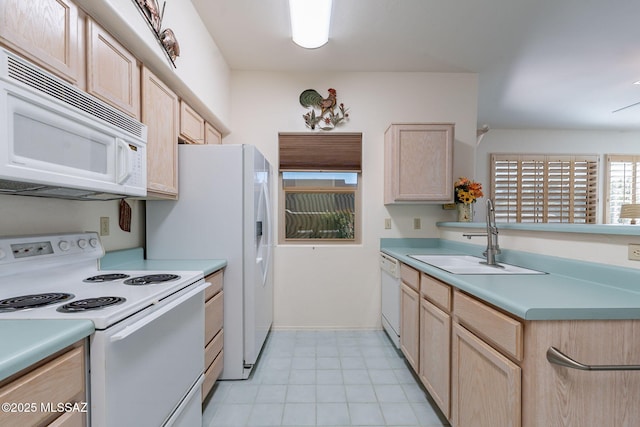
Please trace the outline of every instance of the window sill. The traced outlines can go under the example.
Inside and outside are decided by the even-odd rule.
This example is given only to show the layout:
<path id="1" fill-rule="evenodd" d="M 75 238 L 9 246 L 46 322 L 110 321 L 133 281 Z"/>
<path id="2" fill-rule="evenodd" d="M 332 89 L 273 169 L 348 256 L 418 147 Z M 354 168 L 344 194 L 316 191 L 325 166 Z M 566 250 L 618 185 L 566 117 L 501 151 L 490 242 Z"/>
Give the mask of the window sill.
<path id="1" fill-rule="evenodd" d="M 566 233 L 595 234 L 640 236 L 640 224 L 636 225 L 623 225 L 585 224 L 571 224 L 549 223 L 498 223 L 497 225 L 499 230 L 537 231 L 545 232 Z M 465 228 L 486 229 L 486 224 L 482 222 L 465 223 L 461 222 L 436 222 L 438 228 L 457 228 L 461 229 Z"/>

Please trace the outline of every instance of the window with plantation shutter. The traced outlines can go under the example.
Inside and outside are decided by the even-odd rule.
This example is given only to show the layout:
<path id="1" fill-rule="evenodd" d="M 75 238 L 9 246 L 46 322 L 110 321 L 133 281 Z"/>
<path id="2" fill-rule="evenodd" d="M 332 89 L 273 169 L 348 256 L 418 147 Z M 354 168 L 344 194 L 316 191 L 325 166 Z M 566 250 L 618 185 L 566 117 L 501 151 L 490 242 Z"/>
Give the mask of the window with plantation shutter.
<path id="1" fill-rule="evenodd" d="M 623 222 L 620 218 L 620 212 L 622 204 L 633 204 L 640 203 L 640 156 L 628 155 L 606 155 L 606 165 L 607 169 L 606 173 L 607 183 L 606 181 L 605 223 L 614 224 Z"/>
<path id="2" fill-rule="evenodd" d="M 533 154 L 491 154 L 492 180 L 491 193 L 495 206 L 496 220 L 502 222 L 577 223 L 595 223 L 597 207 L 597 185 L 598 155 L 555 155 Z"/>

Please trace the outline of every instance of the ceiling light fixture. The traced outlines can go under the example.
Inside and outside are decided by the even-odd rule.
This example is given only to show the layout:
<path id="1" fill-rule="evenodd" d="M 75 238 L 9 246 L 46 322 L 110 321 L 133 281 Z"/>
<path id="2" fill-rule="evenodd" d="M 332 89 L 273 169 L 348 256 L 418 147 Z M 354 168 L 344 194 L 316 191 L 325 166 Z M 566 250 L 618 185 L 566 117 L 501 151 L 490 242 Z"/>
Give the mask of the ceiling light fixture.
<path id="1" fill-rule="evenodd" d="M 295 43 L 304 48 L 311 49 L 320 47 L 327 43 L 329 35 L 330 22 L 332 6 L 332 0 L 289 0 L 290 16 L 291 20 L 292 38 Z"/>

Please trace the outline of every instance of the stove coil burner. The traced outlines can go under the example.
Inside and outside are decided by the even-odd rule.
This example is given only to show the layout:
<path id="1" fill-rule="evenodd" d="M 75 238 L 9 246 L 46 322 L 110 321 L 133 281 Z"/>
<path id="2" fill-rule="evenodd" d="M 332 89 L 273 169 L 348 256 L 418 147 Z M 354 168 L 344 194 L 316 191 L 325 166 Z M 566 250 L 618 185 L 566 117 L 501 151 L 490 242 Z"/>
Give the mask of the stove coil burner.
<path id="1" fill-rule="evenodd" d="M 130 276 L 126 274 L 116 273 L 109 274 L 103 274 L 95 276 L 90 277 L 83 280 L 83 282 L 92 283 L 97 283 L 108 282 L 123 279 L 130 277 Z"/>
<path id="2" fill-rule="evenodd" d="M 175 280 L 180 278 L 180 276 L 173 274 L 150 274 L 152 275 L 147 275 L 133 278 L 125 280 L 124 283 L 126 285 L 142 285 L 155 284 Z"/>
<path id="3" fill-rule="evenodd" d="M 121 297 L 105 296 L 103 297 L 89 298 L 70 302 L 57 308 L 57 312 L 68 313 L 81 312 L 100 309 L 120 304 L 126 301 L 126 299 Z"/>
<path id="4" fill-rule="evenodd" d="M 45 293 L 41 294 L 36 294 L 13 297 L 8 299 L 0 300 L 0 312 L 10 312 L 40 307 L 68 300 L 74 297 L 74 294 L 62 293 Z"/>

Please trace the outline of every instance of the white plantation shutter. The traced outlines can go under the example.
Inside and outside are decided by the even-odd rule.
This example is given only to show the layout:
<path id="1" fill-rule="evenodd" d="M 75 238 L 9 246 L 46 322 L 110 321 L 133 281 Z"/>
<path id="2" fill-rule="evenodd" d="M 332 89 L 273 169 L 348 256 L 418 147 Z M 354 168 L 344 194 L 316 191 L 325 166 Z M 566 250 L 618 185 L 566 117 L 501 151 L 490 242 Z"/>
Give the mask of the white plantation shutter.
<path id="1" fill-rule="evenodd" d="M 503 222 L 551 222 L 574 223 L 595 223 L 597 206 L 597 174 L 598 156 L 511 154 L 492 154 L 492 195 L 496 209 L 496 220 Z"/>
<path id="2" fill-rule="evenodd" d="M 606 175 L 607 179 L 606 189 L 607 193 L 606 198 L 605 223 L 618 223 L 622 204 L 636 203 L 640 203 L 640 156 L 626 155 L 609 155 L 606 157 L 607 163 L 607 171 Z"/>

